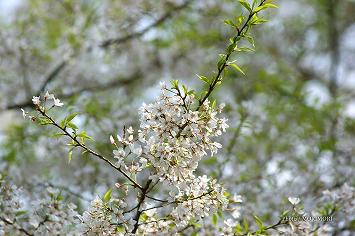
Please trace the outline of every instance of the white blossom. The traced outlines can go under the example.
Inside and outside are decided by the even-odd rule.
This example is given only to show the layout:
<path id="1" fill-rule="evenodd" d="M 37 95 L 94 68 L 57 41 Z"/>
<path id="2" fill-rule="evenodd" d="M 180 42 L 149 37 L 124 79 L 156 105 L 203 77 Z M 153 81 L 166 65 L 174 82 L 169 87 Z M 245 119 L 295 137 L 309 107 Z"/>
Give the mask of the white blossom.
<path id="1" fill-rule="evenodd" d="M 24 109 L 21 108 L 22 114 L 24 119 L 25 117 L 26 119 L 27 114 Z"/>
<path id="2" fill-rule="evenodd" d="M 293 205 L 295 205 L 299 204 L 301 200 L 299 198 L 295 197 L 288 197 L 288 201 Z"/>
<path id="3" fill-rule="evenodd" d="M 37 97 L 38 96 L 33 96 L 32 101 L 34 105 L 40 105 L 41 101 L 40 102 L 40 97 L 39 96 Z"/>
<path id="4" fill-rule="evenodd" d="M 47 90 L 44 96 L 44 98 L 45 100 L 52 99 L 54 100 L 55 98 L 54 94 L 50 94 Z"/>
<path id="5" fill-rule="evenodd" d="M 53 100 L 54 102 L 54 106 L 56 106 L 60 107 L 64 105 L 64 103 L 63 103 L 58 99 L 54 98 Z"/>
<path id="6" fill-rule="evenodd" d="M 225 119 L 218 117 L 219 112 L 211 107 L 208 99 L 203 103 L 198 111 L 194 111 L 189 108 L 195 100 L 193 95 L 186 95 L 184 100 L 179 96 L 175 94 L 168 96 L 165 93 L 164 85 L 161 94 L 158 100 L 150 104 L 145 104 L 140 108 L 141 122 L 139 133 L 139 139 L 144 145 L 143 153 L 147 156 L 148 161 L 150 162 L 157 172 L 152 178 L 174 182 L 183 181 L 190 178 L 197 167 L 199 162 L 209 151 L 212 156 L 223 146 L 219 143 L 214 141 L 213 138 L 224 132 L 228 126 Z"/>

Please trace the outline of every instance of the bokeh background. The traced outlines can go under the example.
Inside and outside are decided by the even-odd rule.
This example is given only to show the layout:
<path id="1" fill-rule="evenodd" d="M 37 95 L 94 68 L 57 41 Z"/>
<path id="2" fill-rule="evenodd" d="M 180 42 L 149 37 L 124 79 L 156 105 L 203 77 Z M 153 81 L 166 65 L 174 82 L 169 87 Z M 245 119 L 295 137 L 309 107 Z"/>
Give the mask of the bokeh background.
<path id="1" fill-rule="evenodd" d="M 97 194 L 101 194 L 120 179 L 106 164 L 76 152 L 69 164 L 67 158 L 68 149 L 63 140 L 51 137 L 54 133 L 53 129 L 36 125 L 22 118 L 20 109 L 32 110 L 32 97 L 48 90 L 64 101 L 66 107 L 55 114 L 58 120 L 73 111 L 80 113 L 74 122 L 96 140 L 88 145 L 107 156 L 113 156 L 108 135 L 115 135 L 126 126 L 139 127 L 138 107 L 152 101 L 159 91 L 159 81 L 179 80 L 196 90 L 201 90 L 203 85 L 195 74 L 210 76 L 216 66 L 218 54 L 222 52 L 234 32 L 222 22 L 226 19 L 233 19 L 243 11 L 237 1 L 231 0 L 102 0 L 0 0 L 0 172 L 31 195 L 39 195 L 48 185 L 61 189 L 66 199 L 76 203 L 82 210 Z M 344 185 L 355 186 L 355 0 L 278 0 L 279 9 L 270 11 L 265 16 L 271 21 L 253 31 L 256 52 L 236 55 L 236 59 L 247 75 L 228 73 L 224 82 L 212 96 L 220 102 L 226 103 L 225 115 L 229 120 L 230 129 L 220 142 L 224 145 L 223 151 L 201 162 L 198 172 L 216 177 L 231 191 L 243 195 L 242 215 L 253 218 L 251 213 L 261 215 L 266 222 L 274 222 L 286 204 L 288 196 L 299 196 L 308 208 L 314 208 L 324 189 L 335 190 Z M 337 233 L 355 231 L 354 214 L 340 214 L 336 216 Z"/>

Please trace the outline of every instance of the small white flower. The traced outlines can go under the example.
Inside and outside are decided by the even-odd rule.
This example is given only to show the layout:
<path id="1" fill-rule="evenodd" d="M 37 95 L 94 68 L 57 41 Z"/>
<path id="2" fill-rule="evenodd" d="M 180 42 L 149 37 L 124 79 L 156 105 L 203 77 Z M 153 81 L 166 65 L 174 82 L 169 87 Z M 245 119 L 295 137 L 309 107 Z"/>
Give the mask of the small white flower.
<path id="1" fill-rule="evenodd" d="M 139 145 L 133 144 L 135 145 L 130 145 L 130 150 L 131 148 L 132 153 L 138 156 L 140 156 L 142 153 L 142 147 Z"/>
<path id="2" fill-rule="evenodd" d="M 40 105 L 40 97 L 38 96 L 39 97 L 33 96 L 32 101 L 34 105 Z"/>
<path id="3" fill-rule="evenodd" d="M 130 142 L 134 141 L 133 140 L 133 135 L 129 135 L 128 140 Z"/>
<path id="4" fill-rule="evenodd" d="M 127 130 L 127 131 L 129 134 L 133 134 L 134 131 L 131 125 Z"/>
<path id="5" fill-rule="evenodd" d="M 239 218 L 241 214 L 240 211 L 239 207 L 236 207 L 232 212 L 231 214 L 234 219 L 235 219 Z"/>
<path id="6" fill-rule="evenodd" d="M 147 162 L 147 159 L 145 158 L 140 158 L 139 162 L 143 165 L 141 166 L 146 166 Z"/>
<path id="7" fill-rule="evenodd" d="M 242 197 L 243 196 L 239 195 L 234 194 L 233 197 L 233 201 L 236 203 L 242 203 L 243 202 Z"/>
<path id="8" fill-rule="evenodd" d="M 295 197 L 288 197 L 288 201 L 293 205 L 295 205 L 299 204 L 301 200 L 299 198 Z"/>
<path id="9" fill-rule="evenodd" d="M 47 91 L 44 96 L 44 98 L 45 100 L 52 99 L 54 100 L 55 99 L 54 94 L 51 94 Z"/>
<path id="10" fill-rule="evenodd" d="M 110 140 L 111 144 L 115 144 L 115 141 L 112 135 L 110 135 Z"/>
<path id="11" fill-rule="evenodd" d="M 60 107 L 64 105 L 64 103 L 63 103 L 58 99 L 54 98 L 53 100 L 54 102 L 54 106 L 56 106 Z"/>
<path id="12" fill-rule="evenodd" d="M 159 83 L 159 84 L 161 88 L 162 89 L 166 89 L 167 87 L 166 88 L 166 83 L 162 81 Z"/>
<path id="13" fill-rule="evenodd" d="M 119 159 L 125 156 L 125 152 L 123 148 L 119 148 L 119 149 L 113 151 L 114 157 L 118 159 Z"/>
<path id="14" fill-rule="evenodd" d="M 235 227 L 237 225 L 237 221 L 236 223 L 233 219 L 228 219 L 224 221 L 225 224 L 230 227 Z"/>
<path id="15" fill-rule="evenodd" d="M 155 213 L 156 215 L 156 209 L 151 209 L 146 211 L 145 210 L 145 214 L 149 217 L 153 217 L 154 215 Z"/>
<path id="16" fill-rule="evenodd" d="M 22 114 L 24 119 L 25 117 L 26 119 L 27 114 L 24 109 L 21 108 Z"/>

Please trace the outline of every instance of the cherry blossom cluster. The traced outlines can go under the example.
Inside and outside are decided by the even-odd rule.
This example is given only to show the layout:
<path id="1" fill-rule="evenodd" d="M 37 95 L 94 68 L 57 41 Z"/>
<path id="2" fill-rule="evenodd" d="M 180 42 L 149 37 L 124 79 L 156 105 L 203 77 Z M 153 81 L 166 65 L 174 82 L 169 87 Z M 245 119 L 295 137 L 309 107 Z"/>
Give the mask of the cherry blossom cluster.
<path id="1" fill-rule="evenodd" d="M 222 209 L 226 208 L 229 203 L 227 199 L 223 194 L 226 191 L 220 185 L 216 183 L 216 180 L 211 180 L 206 175 L 200 176 L 188 182 L 184 183 L 184 187 L 182 191 L 178 191 L 174 197 L 174 193 L 170 193 L 175 201 L 179 201 L 182 203 L 177 205 L 173 210 L 171 214 L 178 228 L 182 228 L 188 225 L 189 221 L 192 219 L 200 220 L 206 217 L 222 208 Z M 182 187 L 181 185 L 178 187 Z"/>
<path id="2" fill-rule="evenodd" d="M 333 215 L 337 209 L 346 214 L 346 217 L 354 217 L 355 196 L 355 192 L 353 188 L 346 183 L 341 187 L 332 191 L 327 190 L 323 191 L 323 199 L 325 203 L 326 208 L 324 210 L 322 207 L 317 210 L 314 210 L 310 212 L 306 212 L 301 204 L 301 199 L 294 197 L 289 197 L 288 200 L 293 206 L 293 214 L 285 218 L 284 221 L 288 223 L 288 225 L 283 227 L 278 228 L 278 231 L 284 234 L 295 235 L 334 235 L 334 225 L 331 224 L 334 219 Z"/>
<path id="3" fill-rule="evenodd" d="M 67 204 L 63 202 L 59 191 L 49 188 L 47 190 L 44 197 L 42 195 L 40 199 L 33 199 L 20 189 L 13 185 L 3 182 L 0 187 L 0 235 L 16 235 L 20 234 L 35 235 L 67 235 L 74 232 L 77 214 L 75 204 Z"/>
<path id="4" fill-rule="evenodd" d="M 166 199 L 161 200 L 163 205 L 150 207 L 144 202 L 135 206 L 130 203 L 127 192 L 124 199 L 110 198 L 106 199 L 96 198 L 82 216 L 78 216 L 76 226 L 80 233 L 87 235 L 115 235 L 119 231 L 125 235 L 135 233 L 146 235 L 159 232 L 161 234 L 172 235 L 185 228 L 192 222 L 197 222 L 217 212 L 226 208 L 229 202 L 225 189 L 214 180 L 209 178 L 205 175 L 195 177 L 194 173 L 201 158 L 215 154 L 223 146 L 214 140 L 229 128 L 225 118 L 219 118 L 223 106 L 217 107 L 206 99 L 202 104 L 197 101 L 192 92 L 185 87 L 174 86 L 169 88 L 162 84 L 160 97 L 154 102 L 148 105 L 144 104 L 140 110 L 141 121 L 140 128 L 136 133 L 132 127 L 126 128 L 115 137 L 110 136 L 110 141 L 115 147 L 113 154 L 116 168 L 123 172 L 128 173 L 136 179 L 138 174 L 146 169 L 150 174 L 148 179 L 156 184 L 160 181 L 163 185 L 162 189 L 169 193 Z M 47 92 L 43 97 L 34 97 L 33 102 L 42 117 L 50 120 L 50 124 L 56 124 L 54 120 L 46 114 L 47 100 L 53 100 L 51 107 L 59 107 L 63 105 L 54 95 Z M 35 217 L 32 221 L 32 225 L 39 228 L 45 225 L 38 222 L 44 221 L 46 218 Z M 74 216 L 65 212 L 63 216 L 54 211 L 50 214 L 56 219 L 62 219 Z M 142 213 L 150 219 L 143 220 L 140 218 L 133 220 L 134 212 Z M 122 190 L 127 187 L 117 183 L 117 187 Z M 56 227 L 60 228 L 55 220 L 51 220 Z M 234 214 L 239 215 L 239 210 L 235 209 Z M 29 114 L 23 111 L 24 117 Z M 72 224 L 75 219 L 71 219 Z"/>
<path id="5" fill-rule="evenodd" d="M 77 219 L 78 214 L 76 210 L 76 205 L 72 203 L 68 203 L 64 202 L 61 195 L 59 190 L 51 188 L 46 189 L 48 193 L 48 197 L 37 200 L 32 202 L 31 211 L 31 217 L 29 222 L 36 230 L 36 235 L 59 235 L 68 234 L 72 232 L 75 227 Z"/>
<path id="6" fill-rule="evenodd" d="M 32 101 L 33 104 L 37 107 L 41 107 L 44 105 L 51 105 L 51 107 L 61 107 L 65 104 L 60 101 L 60 100 L 53 95 L 55 94 L 51 94 L 47 91 L 43 97 L 39 96 L 33 96 Z M 27 117 L 31 120 L 35 121 L 37 117 L 29 115 L 29 113 L 25 111 L 25 110 L 21 108 L 22 114 L 25 119 Z"/>
<path id="7" fill-rule="evenodd" d="M 343 211 L 346 215 L 355 217 L 355 188 L 346 183 L 341 187 L 332 191 L 327 190 L 323 191 L 323 195 L 328 199 L 332 201 L 342 205 L 341 211 Z"/>
<path id="8" fill-rule="evenodd" d="M 185 227 L 192 219 L 200 220 L 226 207 L 228 202 L 224 188 L 205 175 L 196 177 L 193 173 L 197 167 L 200 160 L 209 154 L 213 156 L 222 145 L 212 139 L 223 134 L 228 126 L 225 118 L 218 117 L 224 106 L 216 107 L 207 100 L 196 109 L 196 100 L 193 94 L 186 89 L 182 90 L 178 87 L 169 88 L 163 83 L 161 87 L 161 94 L 157 100 L 150 104 L 143 104 L 140 110 L 141 121 L 140 128 L 136 136 L 132 126 L 125 130 L 115 138 L 111 135 L 110 142 L 117 147 L 113 152 L 117 165 L 135 175 L 147 167 L 151 172 L 149 179 L 162 182 L 166 187 L 170 186 L 169 202 L 174 203 L 169 219 L 159 220 L 146 224 L 138 229 L 142 233 L 147 234 L 157 231 L 162 232 L 166 227 L 168 235 L 173 233 L 168 226 L 172 224 L 178 229 Z M 152 215 L 151 219 L 155 219 Z"/>
<path id="9" fill-rule="evenodd" d="M 91 205 L 88 210 L 84 212 L 82 216 L 80 217 L 79 232 L 85 235 L 115 235 L 117 226 L 118 225 L 112 224 L 113 220 L 122 222 L 124 219 L 123 214 L 122 207 L 124 207 L 124 203 L 118 199 L 114 199 L 111 204 L 115 203 L 115 207 L 110 207 L 110 203 L 106 202 L 99 198 L 97 198 L 91 202 Z M 129 224 L 125 224 L 126 228 Z"/>
<path id="10" fill-rule="evenodd" d="M 169 97 L 166 93 L 168 90 L 165 84 L 162 84 L 161 95 L 155 102 L 147 105 L 143 105 L 140 110 L 141 122 L 139 133 L 139 141 L 144 144 L 144 152 L 150 164 L 155 168 L 156 172 L 152 178 L 156 178 L 162 181 L 166 179 L 174 183 L 184 181 L 192 177 L 193 173 L 202 157 L 206 156 L 209 150 L 212 156 L 223 145 L 213 140 L 213 138 L 222 134 L 228 126 L 225 118 L 219 118 L 218 115 L 221 111 L 222 107 L 214 109 L 207 99 L 198 110 L 192 110 L 193 105 L 196 100 L 193 94 L 184 94 L 178 87 L 174 90 L 170 90 L 173 95 Z"/>

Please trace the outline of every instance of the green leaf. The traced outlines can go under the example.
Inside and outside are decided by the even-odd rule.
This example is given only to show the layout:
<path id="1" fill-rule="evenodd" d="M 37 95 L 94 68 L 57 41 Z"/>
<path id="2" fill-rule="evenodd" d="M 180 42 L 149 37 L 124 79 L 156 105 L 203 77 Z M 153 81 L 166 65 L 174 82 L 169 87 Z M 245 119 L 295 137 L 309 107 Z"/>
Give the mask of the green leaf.
<path id="1" fill-rule="evenodd" d="M 148 216 L 144 211 L 140 216 L 139 219 L 140 221 L 145 222 L 147 221 L 149 217 Z"/>
<path id="2" fill-rule="evenodd" d="M 69 121 L 66 125 L 70 128 L 74 129 L 72 130 L 77 130 L 78 128 L 74 123 L 70 122 Z"/>
<path id="3" fill-rule="evenodd" d="M 243 225 L 245 232 L 248 232 L 249 230 L 249 225 L 246 219 L 243 220 Z"/>
<path id="4" fill-rule="evenodd" d="M 237 46 L 236 42 L 235 42 L 231 44 L 230 44 L 227 49 L 227 53 L 230 53 L 235 50 Z"/>
<path id="5" fill-rule="evenodd" d="M 224 21 L 224 23 L 231 26 L 235 28 L 237 27 L 233 21 L 229 19 L 228 19 Z"/>
<path id="6" fill-rule="evenodd" d="M 250 12 L 252 12 L 252 10 L 250 4 L 244 0 L 239 0 L 239 3 Z"/>
<path id="7" fill-rule="evenodd" d="M 173 88 L 178 89 L 179 85 L 179 81 L 177 80 L 172 80 L 171 83 L 173 87 Z"/>
<path id="8" fill-rule="evenodd" d="M 188 91 L 187 95 L 188 93 L 188 95 L 195 94 L 195 91 L 193 90 L 189 90 L 191 91 Z"/>
<path id="9" fill-rule="evenodd" d="M 73 152 L 71 149 L 68 154 L 68 160 L 69 164 L 72 159 Z"/>
<path id="10" fill-rule="evenodd" d="M 257 25 L 262 24 L 268 22 L 268 20 L 260 18 L 258 18 L 253 21 L 252 22 L 253 25 Z"/>
<path id="11" fill-rule="evenodd" d="M 243 15 L 241 15 L 236 18 L 238 25 L 241 25 L 243 22 L 245 18 Z"/>
<path id="12" fill-rule="evenodd" d="M 60 201 L 64 200 L 64 198 L 61 194 L 60 192 L 56 197 L 56 199 L 54 200 Z"/>
<path id="13" fill-rule="evenodd" d="M 52 124 L 52 121 L 47 118 L 38 118 L 38 121 L 40 125 L 45 125 Z"/>
<path id="14" fill-rule="evenodd" d="M 255 221 L 258 226 L 259 229 L 263 229 L 263 223 L 259 217 L 255 215 L 254 216 Z"/>
<path id="15" fill-rule="evenodd" d="M 236 51 L 245 52 L 254 52 L 255 50 L 251 48 L 245 47 L 240 47 L 235 49 Z"/>
<path id="16" fill-rule="evenodd" d="M 199 79 L 208 84 L 210 83 L 209 79 L 205 76 L 201 76 L 196 74 L 197 75 Z"/>
<path id="17" fill-rule="evenodd" d="M 105 202 L 109 202 L 111 198 L 112 188 L 110 188 L 104 195 L 103 199 Z"/>
<path id="18" fill-rule="evenodd" d="M 218 55 L 221 57 L 217 64 L 219 70 L 226 62 L 226 56 L 227 55 L 223 54 Z"/>
<path id="19" fill-rule="evenodd" d="M 223 219 L 224 219 L 223 214 L 221 210 L 220 209 L 217 213 L 220 218 Z"/>
<path id="20" fill-rule="evenodd" d="M 274 4 L 269 3 L 265 3 L 267 4 L 264 4 L 261 6 L 258 7 L 253 11 L 257 13 L 258 12 L 264 9 L 269 8 L 278 8 L 278 6 Z"/>
<path id="21" fill-rule="evenodd" d="M 119 233 L 125 233 L 126 231 L 124 226 L 119 226 L 116 228 L 116 232 Z"/>
<path id="22" fill-rule="evenodd" d="M 212 223 L 216 226 L 217 225 L 217 221 L 218 219 L 216 214 L 213 214 L 212 217 Z"/>
<path id="23" fill-rule="evenodd" d="M 214 99 L 211 106 L 213 110 L 214 109 L 217 107 L 217 103 L 215 99 Z"/>
<path id="24" fill-rule="evenodd" d="M 88 135 L 87 135 L 86 131 L 83 131 L 77 135 L 79 137 L 83 139 L 84 141 L 84 139 L 88 139 L 94 141 L 94 139 Z"/>
<path id="25" fill-rule="evenodd" d="M 67 123 L 68 122 L 69 122 L 75 118 L 78 114 L 79 113 L 74 113 L 70 115 L 65 118 Z"/>
<path id="26" fill-rule="evenodd" d="M 244 75 L 245 75 L 244 71 L 237 65 L 234 63 L 228 65 L 232 67 L 233 67 L 233 68 Z"/>
<path id="27" fill-rule="evenodd" d="M 280 217 L 282 219 L 286 217 L 288 215 L 289 211 L 290 210 L 286 210 L 283 212 L 282 213 Z"/>
<path id="28" fill-rule="evenodd" d="M 65 136 L 67 134 L 63 133 L 56 133 L 51 136 L 53 138 L 58 138 L 62 136 Z"/>
<path id="29" fill-rule="evenodd" d="M 255 48 L 255 45 L 253 37 L 249 35 L 245 35 L 244 37 L 246 38 L 251 45 Z"/>
<path id="30" fill-rule="evenodd" d="M 16 211 L 15 215 L 18 216 L 20 216 L 25 214 L 28 212 L 25 210 L 18 210 L 20 211 Z"/>
<path id="31" fill-rule="evenodd" d="M 66 127 L 66 119 L 63 119 L 60 123 L 60 125 L 62 128 Z"/>

